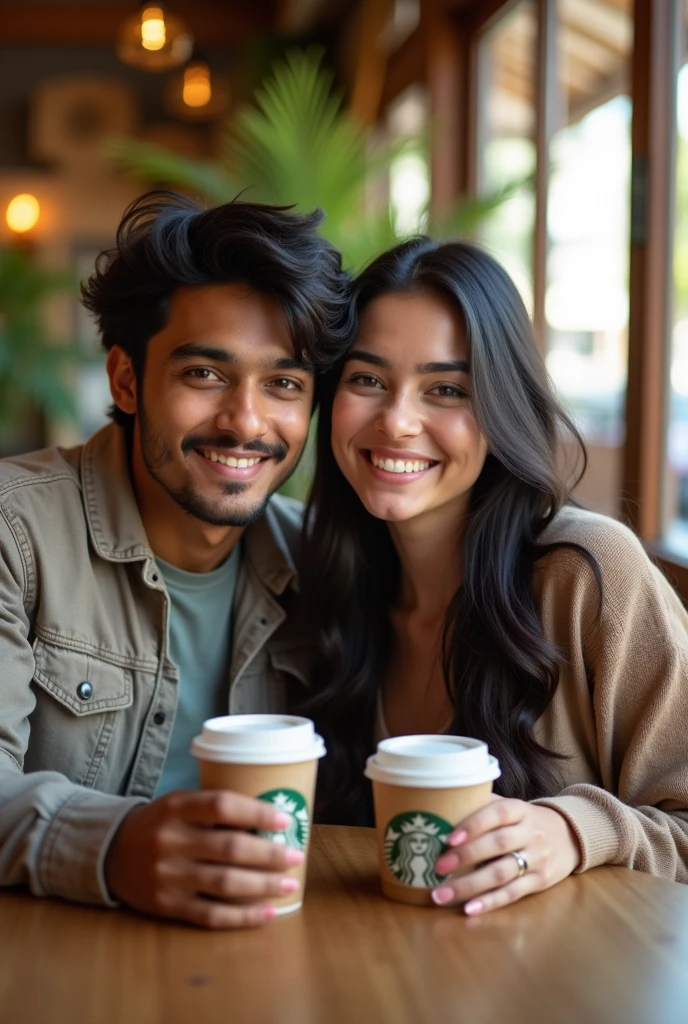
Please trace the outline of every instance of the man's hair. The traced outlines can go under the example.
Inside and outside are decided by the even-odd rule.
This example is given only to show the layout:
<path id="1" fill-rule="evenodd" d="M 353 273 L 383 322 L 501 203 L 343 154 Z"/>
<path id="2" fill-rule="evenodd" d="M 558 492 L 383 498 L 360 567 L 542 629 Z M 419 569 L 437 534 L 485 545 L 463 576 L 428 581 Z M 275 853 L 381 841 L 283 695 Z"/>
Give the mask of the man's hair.
<path id="1" fill-rule="evenodd" d="M 183 195 L 158 189 L 139 197 L 126 209 L 117 231 L 115 247 L 99 254 L 94 272 L 81 289 L 83 304 L 95 318 L 106 351 L 118 344 L 130 357 L 140 385 L 145 365 L 147 342 L 166 325 L 170 298 L 179 287 L 240 282 L 278 301 L 285 315 L 296 358 L 320 371 L 332 365 L 345 350 L 351 334 L 353 314 L 349 293 L 350 276 L 342 270 L 340 253 L 316 231 L 324 215 L 319 209 L 307 215 L 292 213 L 289 208 L 235 201 L 207 210 Z M 133 418 L 115 407 L 110 413 L 117 423 L 127 426 Z"/>

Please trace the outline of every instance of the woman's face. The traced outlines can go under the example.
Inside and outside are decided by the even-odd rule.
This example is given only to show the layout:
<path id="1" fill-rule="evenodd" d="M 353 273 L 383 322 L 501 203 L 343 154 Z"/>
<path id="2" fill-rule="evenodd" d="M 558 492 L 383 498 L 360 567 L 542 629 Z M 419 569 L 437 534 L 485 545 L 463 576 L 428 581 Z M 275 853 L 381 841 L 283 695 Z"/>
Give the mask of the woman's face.
<path id="1" fill-rule="evenodd" d="M 356 339 L 343 371 L 334 400 L 332 418 L 332 448 L 340 469 L 371 515 L 390 522 L 403 522 L 445 509 L 452 514 L 465 515 L 471 490 L 482 469 L 487 453 L 487 444 L 476 423 L 471 404 L 467 344 L 461 316 L 448 301 L 426 292 L 407 294 L 389 294 L 372 301 L 363 311 Z"/>

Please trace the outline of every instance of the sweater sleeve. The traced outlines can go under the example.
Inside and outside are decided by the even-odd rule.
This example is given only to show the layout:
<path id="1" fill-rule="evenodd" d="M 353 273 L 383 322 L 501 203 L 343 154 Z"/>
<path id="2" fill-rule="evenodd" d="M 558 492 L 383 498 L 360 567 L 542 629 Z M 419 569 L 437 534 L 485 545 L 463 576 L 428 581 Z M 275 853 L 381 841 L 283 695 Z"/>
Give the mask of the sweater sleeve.
<path id="1" fill-rule="evenodd" d="M 603 583 L 602 609 L 588 620 L 594 623 L 581 631 L 582 652 L 592 696 L 601 787 L 585 783 L 571 784 L 557 795 L 535 801 L 564 815 L 579 840 L 582 855 L 578 873 L 602 864 L 621 865 L 677 881 L 688 882 L 688 616 L 669 583 L 651 563 L 635 537 L 616 523 L 598 557 Z M 591 573 L 588 577 L 587 604 L 591 604 Z M 599 589 L 595 586 L 595 603 L 599 609 Z"/>

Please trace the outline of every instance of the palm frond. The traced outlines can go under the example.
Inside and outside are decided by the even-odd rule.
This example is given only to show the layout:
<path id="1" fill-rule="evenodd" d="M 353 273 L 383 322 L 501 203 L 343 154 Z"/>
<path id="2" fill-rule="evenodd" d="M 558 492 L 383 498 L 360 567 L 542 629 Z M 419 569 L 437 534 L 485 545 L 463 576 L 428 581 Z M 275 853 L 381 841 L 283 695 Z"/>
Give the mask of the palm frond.
<path id="1" fill-rule="evenodd" d="M 179 187 L 198 194 L 205 202 L 220 204 L 230 201 L 241 191 L 241 185 L 232 180 L 225 168 L 215 163 L 192 160 L 177 155 L 156 144 L 144 142 L 139 140 L 118 138 L 108 141 L 108 152 L 124 168 L 152 183 Z"/>

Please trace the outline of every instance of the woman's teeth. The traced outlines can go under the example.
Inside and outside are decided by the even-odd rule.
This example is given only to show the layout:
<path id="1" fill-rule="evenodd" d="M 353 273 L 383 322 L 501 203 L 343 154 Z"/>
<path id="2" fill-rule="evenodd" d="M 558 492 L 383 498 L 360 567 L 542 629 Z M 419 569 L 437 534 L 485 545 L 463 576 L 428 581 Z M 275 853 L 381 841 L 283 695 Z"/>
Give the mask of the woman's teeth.
<path id="1" fill-rule="evenodd" d="M 238 458 L 231 456 L 226 456 L 215 451 L 205 452 L 202 453 L 206 459 L 215 462 L 219 462 L 233 468 L 248 468 L 256 464 L 262 460 L 259 457 L 253 458 Z"/>
<path id="2" fill-rule="evenodd" d="M 371 453 L 371 461 L 376 467 L 392 473 L 409 473 L 422 471 L 427 469 L 431 466 L 431 461 L 416 461 L 394 460 L 387 458 L 382 458 Z"/>

